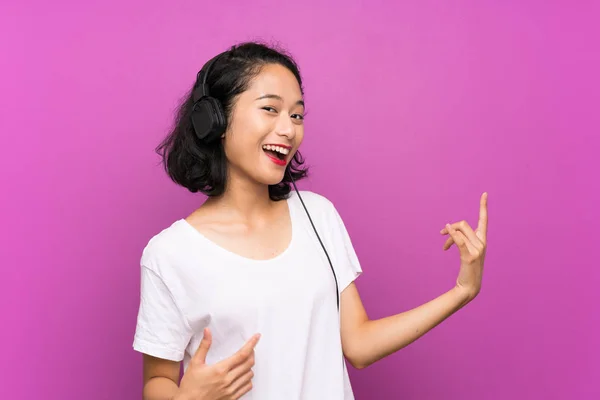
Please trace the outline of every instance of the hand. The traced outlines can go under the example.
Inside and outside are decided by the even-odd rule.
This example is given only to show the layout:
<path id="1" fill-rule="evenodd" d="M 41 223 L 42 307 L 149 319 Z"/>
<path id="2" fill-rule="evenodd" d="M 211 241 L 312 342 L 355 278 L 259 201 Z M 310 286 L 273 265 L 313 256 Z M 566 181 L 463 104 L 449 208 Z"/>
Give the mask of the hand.
<path id="1" fill-rule="evenodd" d="M 198 400 L 233 400 L 238 399 L 251 390 L 253 373 L 251 369 L 254 365 L 254 349 L 261 335 L 257 334 L 248 340 L 240 350 L 230 357 L 212 365 L 206 365 L 206 357 L 212 342 L 211 331 L 206 327 L 203 338 L 186 371 L 181 381 L 178 395 L 173 399 Z"/>
<path id="2" fill-rule="evenodd" d="M 458 288 L 466 293 L 469 300 L 473 299 L 480 291 L 487 245 L 487 225 L 488 221 L 487 202 L 487 193 L 483 193 L 480 200 L 479 220 L 477 228 L 474 232 L 467 222 L 463 221 L 452 224 L 447 224 L 445 228 L 441 230 L 441 234 L 450 236 L 443 246 L 443 250 L 447 250 L 455 243 L 459 249 L 461 264 L 456 284 Z"/>

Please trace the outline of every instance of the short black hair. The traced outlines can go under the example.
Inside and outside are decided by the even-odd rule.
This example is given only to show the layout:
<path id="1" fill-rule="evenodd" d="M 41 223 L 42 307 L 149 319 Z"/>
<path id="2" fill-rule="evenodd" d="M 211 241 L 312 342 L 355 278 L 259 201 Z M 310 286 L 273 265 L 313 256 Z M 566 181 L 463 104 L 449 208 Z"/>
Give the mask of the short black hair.
<path id="1" fill-rule="evenodd" d="M 222 142 L 218 140 L 208 144 L 199 140 L 195 134 L 191 120 L 193 104 L 193 85 L 177 109 L 174 126 L 155 150 L 162 158 L 162 163 L 169 177 L 176 183 L 186 188 L 193 193 L 200 192 L 211 197 L 221 195 L 225 190 L 227 178 L 227 162 Z M 301 77 L 298 66 L 292 57 L 284 49 L 254 41 L 236 44 L 220 55 L 211 67 L 207 82 L 212 96 L 221 102 L 229 125 L 235 98 L 247 89 L 251 80 L 260 73 L 262 67 L 268 64 L 279 64 L 290 70 L 297 79 L 302 94 L 304 94 Z M 296 153 L 286 168 L 283 180 L 275 185 L 269 185 L 269 197 L 276 201 L 286 199 L 291 191 L 290 182 L 290 174 L 296 181 L 308 176 L 308 168 L 304 166 L 304 160 L 300 152 Z"/>

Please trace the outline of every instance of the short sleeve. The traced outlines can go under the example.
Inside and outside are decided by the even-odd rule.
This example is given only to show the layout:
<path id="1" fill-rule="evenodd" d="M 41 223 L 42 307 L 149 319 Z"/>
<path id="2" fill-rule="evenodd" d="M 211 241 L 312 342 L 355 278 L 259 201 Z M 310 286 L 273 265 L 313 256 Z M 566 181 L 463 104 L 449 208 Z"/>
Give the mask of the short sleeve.
<path id="1" fill-rule="evenodd" d="M 362 274 L 362 268 L 348 232 L 342 219 L 336 208 L 332 206 L 329 219 L 329 222 L 332 235 L 331 239 L 332 243 L 332 247 L 334 268 L 336 272 L 338 283 L 338 288 L 340 293 L 357 278 Z"/>
<path id="2" fill-rule="evenodd" d="M 159 275 L 145 265 L 143 257 L 141 269 L 140 301 L 133 346 L 134 350 L 156 357 L 178 362 L 183 359 L 185 350 L 192 336 L 192 331 L 186 319 L 176 304 L 170 291 Z"/>

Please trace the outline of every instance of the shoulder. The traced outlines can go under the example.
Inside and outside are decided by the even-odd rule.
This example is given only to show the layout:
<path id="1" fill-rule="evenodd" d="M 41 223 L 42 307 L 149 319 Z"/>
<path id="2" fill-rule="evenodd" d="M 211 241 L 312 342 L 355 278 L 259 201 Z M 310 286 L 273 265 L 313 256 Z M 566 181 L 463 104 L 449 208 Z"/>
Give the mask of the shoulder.
<path id="1" fill-rule="evenodd" d="M 312 191 L 304 190 L 300 190 L 299 195 L 295 191 L 291 193 L 291 198 L 298 201 L 300 203 L 302 203 L 311 210 L 322 212 L 327 212 L 327 213 L 335 211 L 335 207 L 333 203 L 330 199 L 323 195 Z"/>
<path id="2" fill-rule="evenodd" d="M 295 191 L 292 195 L 295 208 L 301 213 L 309 212 L 313 222 L 327 228 L 341 223 L 341 217 L 336 206 L 332 200 L 321 194 L 315 192 L 304 190 L 300 190 L 298 195 Z"/>
<path id="3" fill-rule="evenodd" d="M 184 236 L 185 224 L 185 220 L 177 220 L 169 226 L 164 228 L 150 238 L 142 251 L 141 260 L 142 266 L 152 270 L 156 273 L 160 274 L 161 266 L 175 254 L 177 254 L 185 244 Z"/>

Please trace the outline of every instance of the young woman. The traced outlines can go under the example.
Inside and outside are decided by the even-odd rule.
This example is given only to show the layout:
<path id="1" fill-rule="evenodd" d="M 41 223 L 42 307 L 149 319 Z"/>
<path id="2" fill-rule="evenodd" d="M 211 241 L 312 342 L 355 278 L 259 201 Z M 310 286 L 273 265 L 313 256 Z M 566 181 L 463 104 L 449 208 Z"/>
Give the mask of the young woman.
<path id="1" fill-rule="evenodd" d="M 199 73 L 195 86 L 179 110 L 175 127 L 158 149 L 170 178 L 191 191 L 207 194 L 207 199 L 194 213 L 177 221 L 150 239 L 141 257 L 141 299 L 133 348 L 144 354 L 144 400 L 208 400 L 219 399 L 292 400 L 354 399 L 344 360 L 357 368 L 363 368 L 415 341 L 477 296 L 480 289 L 486 245 L 487 215 L 486 194 L 481 196 L 479 225 L 474 231 L 465 221 L 447 225 L 440 233 L 448 236 L 444 249 L 456 244 L 460 251 L 460 268 L 455 287 L 433 300 L 410 311 L 377 320 L 369 320 L 354 282 L 362 270 L 348 234 L 334 205 L 322 195 L 307 191 L 294 191 L 296 181 L 307 175 L 299 150 L 304 134 L 304 107 L 302 82 L 296 63 L 285 53 L 259 43 L 246 43 L 235 46 L 211 60 Z M 180 381 L 180 362 L 185 371 Z"/>

